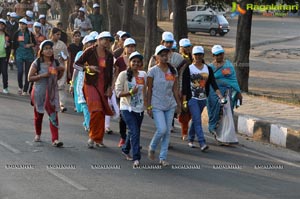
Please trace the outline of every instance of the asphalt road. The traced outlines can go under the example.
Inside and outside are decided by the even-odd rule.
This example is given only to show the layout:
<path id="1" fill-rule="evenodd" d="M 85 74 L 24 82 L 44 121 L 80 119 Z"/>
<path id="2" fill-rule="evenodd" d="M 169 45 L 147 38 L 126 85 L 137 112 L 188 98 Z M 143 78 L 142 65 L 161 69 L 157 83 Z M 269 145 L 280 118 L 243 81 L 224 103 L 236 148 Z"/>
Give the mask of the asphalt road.
<path id="1" fill-rule="evenodd" d="M 88 149 L 86 143 L 88 138 L 81 125 L 83 116 L 73 113 L 70 98 L 68 102 L 69 111 L 59 115 L 60 126 L 60 137 L 66 146 L 60 149 L 52 147 L 47 117 L 44 118 L 42 143 L 38 144 L 32 142 L 34 136 L 33 119 L 33 111 L 29 103 L 28 97 L 19 96 L 15 94 L 17 90 L 13 86 L 17 83 L 11 80 L 11 95 L 0 94 L 0 106 L 1 110 L 0 121 L 0 199 L 59 198 L 69 199 L 78 198 L 196 198 L 214 199 L 223 198 L 251 199 L 255 198 L 264 199 L 271 198 L 280 199 L 284 198 L 293 199 L 299 199 L 300 154 L 289 150 L 265 144 L 255 142 L 239 136 L 240 144 L 234 147 L 225 147 L 219 146 L 210 135 L 206 135 L 207 141 L 210 147 L 209 153 L 202 153 L 199 148 L 191 149 L 187 147 L 187 143 L 180 140 L 180 131 L 177 124 L 176 133 L 171 134 L 171 142 L 174 147 L 169 153 L 168 161 L 173 165 L 167 168 L 158 167 L 158 160 L 152 162 L 148 159 L 146 150 L 154 131 L 153 122 L 149 117 L 145 117 L 142 128 L 141 143 L 143 147 L 142 152 L 142 167 L 138 169 L 132 169 L 132 163 L 125 160 L 117 146 L 119 138 L 118 132 L 111 135 L 105 135 L 105 143 L 108 148 L 98 149 Z M 117 132 L 117 123 L 113 120 L 112 129 Z M 10 77 L 14 77 L 15 71 L 10 71 Z"/>

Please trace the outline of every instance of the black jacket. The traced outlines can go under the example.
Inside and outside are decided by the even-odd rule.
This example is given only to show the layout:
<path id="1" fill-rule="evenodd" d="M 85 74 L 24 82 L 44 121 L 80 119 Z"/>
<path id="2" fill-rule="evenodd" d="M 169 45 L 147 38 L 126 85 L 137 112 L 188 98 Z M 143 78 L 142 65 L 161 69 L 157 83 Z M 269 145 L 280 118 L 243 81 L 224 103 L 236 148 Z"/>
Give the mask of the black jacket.
<path id="1" fill-rule="evenodd" d="M 182 95 L 186 95 L 186 100 L 188 101 L 192 96 L 191 88 L 190 71 L 189 67 L 186 67 L 183 73 L 182 88 Z M 219 89 L 215 80 L 214 73 L 211 67 L 209 66 L 207 66 L 209 71 L 209 75 L 208 79 L 206 83 L 205 89 L 207 97 L 209 94 L 209 92 L 210 84 L 216 92 L 217 89 Z"/>

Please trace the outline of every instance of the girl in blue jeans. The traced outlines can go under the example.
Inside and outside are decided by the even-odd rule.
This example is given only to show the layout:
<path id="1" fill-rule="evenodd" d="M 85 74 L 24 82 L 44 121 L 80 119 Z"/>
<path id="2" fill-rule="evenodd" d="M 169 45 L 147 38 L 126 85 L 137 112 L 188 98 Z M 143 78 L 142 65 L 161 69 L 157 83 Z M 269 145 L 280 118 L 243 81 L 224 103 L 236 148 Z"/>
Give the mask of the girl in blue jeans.
<path id="1" fill-rule="evenodd" d="M 155 151 L 160 141 L 161 143 L 161 148 L 159 158 L 159 163 L 163 166 L 168 166 L 169 164 L 166 160 L 167 158 L 168 148 L 170 136 L 170 132 L 172 124 L 172 120 L 176 108 L 179 115 L 181 109 L 181 105 L 178 93 L 177 80 L 177 72 L 175 68 L 168 63 L 168 59 L 169 49 L 161 45 L 156 47 L 155 53 L 155 57 L 157 64 L 149 70 L 148 74 L 147 83 L 147 105 L 148 103 L 147 111 L 150 117 L 153 117 L 155 124 L 157 130 L 154 135 L 149 146 L 148 155 L 151 160 L 155 160 Z"/>
<path id="2" fill-rule="evenodd" d="M 184 70 L 182 84 L 183 108 L 185 109 L 189 108 L 192 116 L 192 123 L 189 132 L 189 144 L 188 144 L 191 148 L 195 147 L 193 143 L 194 142 L 195 134 L 196 133 L 200 147 L 202 152 L 206 151 L 209 148 L 206 144 L 202 128 L 202 124 L 201 115 L 203 110 L 206 105 L 206 99 L 209 94 L 209 89 L 211 85 L 216 92 L 217 96 L 221 99 L 224 99 L 216 83 L 212 69 L 204 63 L 204 50 L 202 46 L 194 46 L 192 52 L 193 59 L 193 63 L 188 67 Z"/>
<path id="3" fill-rule="evenodd" d="M 125 143 L 122 147 L 122 153 L 126 158 L 128 160 L 133 160 L 133 167 L 135 168 L 140 166 L 140 161 L 141 157 L 140 150 L 140 130 L 143 119 L 144 113 L 144 101 L 146 92 L 145 88 L 147 75 L 146 72 L 139 70 L 142 65 L 143 56 L 135 50 L 129 57 L 129 68 L 119 74 L 115 84 L 115 88 L 116 94 L 120 99 L 120 108 L 121 114 L 129 130 L 126 139 Z M 132 148 L 132 158 L 129 154 Z"/>

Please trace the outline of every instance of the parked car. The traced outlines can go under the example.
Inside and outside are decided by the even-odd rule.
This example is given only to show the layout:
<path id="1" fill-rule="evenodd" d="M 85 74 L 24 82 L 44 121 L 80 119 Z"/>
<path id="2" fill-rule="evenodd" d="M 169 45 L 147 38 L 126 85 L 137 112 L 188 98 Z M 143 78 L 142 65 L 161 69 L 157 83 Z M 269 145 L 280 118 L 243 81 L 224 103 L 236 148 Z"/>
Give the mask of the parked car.
<path id="1" fill-rule="evenodd" d="M 217 14 L 224 15 L 226 14 L 225 10 L 216 7 L 204 5 L 191 5 L 186 8 L 187 16 L 187 20 L 192 19 L 197 16 L 201 14 Z"/>
<path id="2" fill-rule="evenodd" d="M 203 14 L 202 14 L 195 17 L 191 20 L 189 20 L 187 21 L 188 31 L 192 33 L 201 32 L 210 33 L 211 36 L 215 36 L 217 34 L 221 35 L 219 36 L 223 36 L 226 34 L 230 31 L 229 26 L 229 24 L 225 17 L 223 15 Z"/>

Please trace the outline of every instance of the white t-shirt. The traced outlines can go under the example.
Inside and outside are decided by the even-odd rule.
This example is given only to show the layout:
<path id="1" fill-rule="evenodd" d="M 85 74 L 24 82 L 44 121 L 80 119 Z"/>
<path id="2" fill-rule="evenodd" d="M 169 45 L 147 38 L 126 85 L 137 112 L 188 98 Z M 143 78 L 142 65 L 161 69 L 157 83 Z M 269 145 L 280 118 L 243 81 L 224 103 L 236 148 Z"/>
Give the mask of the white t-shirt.
<path id="1" fill-rule="evenodd" d="M 206 90 L 205 90 L 207 79 L 208 81 L 209 73 L 208 67 L 205 63 L 201 70 L 197 68 L 194 64 L 191 64 L 189 67 L 190 72 L 191 90 L 192 94 L 192 98 L 199 100 L 205 100 L 207 97 Z"/>
<path id="2" fill-rule="evenodd" d="M 130 104 L 126 104 L 125 100 L 126 98 L 121 97 L 120 110 L 127 110 L 131 112 L 132 111 L 139 113 L 143 112 L 144 110 L 144 98 L 143 91 L 145 84 L 146 86 L 147 75 L 145 71 L 139 71 L 139 73 L 137 77 L 133 77 L 131 81 L 131 82 L 126 81 L 128 85 L 128 91 L 137 85 L 138 87 L 138 92 L 134 95 L 130 97 Z"/>

